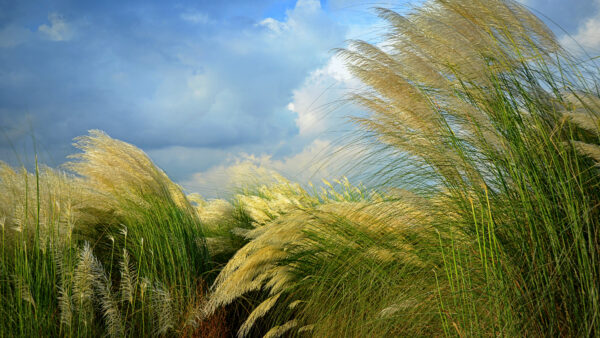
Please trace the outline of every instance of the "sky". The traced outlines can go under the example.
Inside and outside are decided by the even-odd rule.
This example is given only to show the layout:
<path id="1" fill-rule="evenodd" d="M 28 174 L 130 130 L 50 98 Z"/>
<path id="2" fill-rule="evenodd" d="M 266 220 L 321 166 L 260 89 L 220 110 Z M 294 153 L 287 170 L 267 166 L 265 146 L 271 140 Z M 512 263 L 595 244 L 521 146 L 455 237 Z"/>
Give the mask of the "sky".
<path id="1" fill-rule="evenodd" d="M 371 8 L 381 6 L 404 10 L 406 2 L 396 1 L 381 2 L 349 0 L 160 1 L 0 0 L 0 160 L 14 165 L 31 163 L 33 151 L 49 166 L 58 166 L 73 152 L 72 139 L 97 128 L 118 139 L 131 143 L 144 150 L 158 166 L 190 192 L 194 191 L 208 197 L 224 195 L 232 175 L 243 165 L 277 170 L 289 178 L 304 183 L 325 178 L 333 179 L 345 173 L 340 163 L 351 161 L 352 154 L 340 145 L 351 127 L 345 117 L 362 113 L 343 101 L 344 95 L 359 85 L 345 69 L 332 50 L 345 46 L 346 40 L 358 38 L 373 42 L 384 29 Z M 600 0 L 521 0 L 547 22 L 565 45 L 575 48 L 574 38 L 594 56 L 600 51 Z M 325 161 L 332 152 L 337 154 L 335 161 Z"/>

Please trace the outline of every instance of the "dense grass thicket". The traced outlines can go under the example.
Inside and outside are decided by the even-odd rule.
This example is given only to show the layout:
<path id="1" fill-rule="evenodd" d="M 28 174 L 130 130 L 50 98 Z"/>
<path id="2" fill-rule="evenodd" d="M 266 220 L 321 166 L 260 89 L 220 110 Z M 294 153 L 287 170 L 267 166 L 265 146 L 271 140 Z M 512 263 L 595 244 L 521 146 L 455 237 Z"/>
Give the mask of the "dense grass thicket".
<path id="1" fill-rule="evenodd" d="M 593 63 L 574 59 L 559 45 L 550 30 L 522 6 L 509 0 L 437 0 L 428 2 L 404 16 L 382 8 L 377 13 L 388 22 L 388 32 L 378 45 L 355 40 L 337 53 L 365 87 L 350 98 L 370 113 L 354 120 L 371 148 L 365 162 L 376 163 L 375 189 L 340 180 L 319 188 L 304 188 L 275 174 L 268 184 L 249 185 L 228 200 L 205 200 L 197 195 L 186 195 L 141 150 L 96 131 L 75 141 L 80 151 L 60 170 L 36 166 L 35 172 L 0 166 L 0 336 L 150 336 L 442 336 L 600 336 L 600 95 Z"/>

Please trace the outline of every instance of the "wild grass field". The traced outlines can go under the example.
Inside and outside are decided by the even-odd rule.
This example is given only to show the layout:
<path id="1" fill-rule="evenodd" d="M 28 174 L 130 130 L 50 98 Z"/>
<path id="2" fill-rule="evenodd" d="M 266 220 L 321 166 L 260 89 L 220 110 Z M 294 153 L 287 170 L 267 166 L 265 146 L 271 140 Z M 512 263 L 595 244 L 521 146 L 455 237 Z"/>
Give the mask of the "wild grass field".
<path id="1" fill-rule="evenodd" d="M 356 40 L 337 52 L 364 87 L 349 98 L 370 113 L 353 119 L 370 151 L 365 156 L 376 174 L 369 187 L 334 178 L 322 188 L 307 188 L 278 176 L 267 184 L 246 186 L 230 199 L 206 200 L 195 194 L 187 195 L 137 147 L 114 139 L 97 130 L 75 140 L 78 151 L 60 170 L 37 165 L 34 171 L 0 165 L 0 336 L 237 336 L 241 337 L 316 336 L 338 337 L 441 336 L 600 336 L 600 95 L 593 60 L 574 57 L 560 46 L 551 31 L 524 7 L 510 0 L 433 0 L 403 16 L 385 8 L 376 11 L 387 23 L 387 31 L 378 45 Z"/>

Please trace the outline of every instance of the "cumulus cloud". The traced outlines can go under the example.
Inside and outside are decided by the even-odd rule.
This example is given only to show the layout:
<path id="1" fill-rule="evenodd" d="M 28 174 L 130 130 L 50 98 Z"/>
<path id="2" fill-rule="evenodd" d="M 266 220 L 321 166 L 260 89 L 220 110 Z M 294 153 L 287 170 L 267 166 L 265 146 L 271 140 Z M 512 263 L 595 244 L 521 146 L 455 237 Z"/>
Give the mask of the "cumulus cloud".
<path id="1" fill-rule="evenodd" d="M 588 52 L 596 53 L 600 52 L 600 10 L 598 10 L 595 15 L 584 20 L 579 26 L 576 33 L 571 36 L 566 35 L 561 38 L 561 42 L 565 47 L 578 54 L 582 52 L 581 47 Z M 600 3 L 600 1 L 596 2 Z"/>
<path id="2" fill-rule="evenodd" d="M 38 31 L 44 34 L 44 36 L 50 40 L 55 41 L 66 41 L 70 40 L 73 36 L 73 29 L 71 25 L 67 23 L 63 17 L 57 13 L 49 13 L 48 18 L 49 24 L 43 24 L 38 27 Z"/>
<path id="3" fill-rule="evenodd" d="M 318 1 L 304 0 L 288 11 L 282 21 L 271 18 L 264 19 L 242 29 L 232 30 L 225 28 L 198 42 L 190 42 L 187 37 L 175 39 L 172 43 L 182 45 L 176 56 L 178 62 L 161 69 L 162 62 L 155 62 L 158 71 L 139 75 L 148 80 L 144 83 L 152 83 L 160 78 L 149 97 L 138 100 L 143 133 L 134 131 L 129 136 L 136 142 L 141 139 L 144 146 L 175 145 L 194 147 L 218 146 L 229 147 L 241 144 L 277 143 L 295 136 L 298 132 L 296 121 L 297 114 L 286 109 L 295 88 L 299 88 L 311 70 L 321 67 L 328 59 L 330 49 L 343 44 L 344 30 L 325 14 Z"/>
<path id="4" fill-rule="evenodd" d="M 214 2 L 209 5 L 182 7 L 163 2 L 148 3 L 116 16 L 111 1 L 76 6 L 49 4 L 35 8 L 35 21 L 43 24 L 31 33 L 33 38 L 54 41 L 77 40 L 67 44 L 7 42 L 12 47 L 0 67 L 0 98 L 0 120 L 6 129 L 17 130 L 15 115 L 28 110 L 32 113 L 31 125 L 39 141 L 54 152 L 54 163 L 61 163 L 63 155 L 72 152 L 71 139 L 96 128 L 143 149 L 175 180 L 202 192 L 229 184 L 219 178 L 233 166 L 242 162 L 278 171 L 293 180 L 318 182 L 320 177 L 337 178 L 342 173 L 333 166 L 318 167 L 319 161 L 312 161 L 322 153 L 332 153 L 337 148 L 321 133 L 340 121 L 331 112 L 352 81 L 340 61 L 332 56 L 331 49 L 344 46 L 348 28 L 323 8 L 318 0 L 301 0 L 286 10 L 281 8 L 264 18 L 269 1 L 261 1 L 259 16 L 250 16 L 257 6 L 242 2 Z M 14 27 L 25 27 L 30 18 L 15 18 Z M 27 139 L 23 134 L 12 133 L 12 143 Z M 20 13 L 32 13 L 32 6 L 24 2 Z"/>
<path id="5" fill-rule="evenodd" d="M 600 17 L 600 0 L 571 0 L 567 1 L 561 0 L 517 0 L 529 9 L 550 27 L 560 39 L 562 44 L 573 51 L 577 52 L 581 49 L 573 39 L 579 42 L 583 47 L 590 48 L 598 48 L 598 42 L 598 24 Z"/>
<path id="6" fill-rule="evenodd" d="M 289 28 L 287 24 L 269 17 L 259 22 L 259 23 L 255 25 L 261 27 L 259 26 L 265 27 L 277 34 L 280 34 L 285 30 Z"/>
<path id="7" fill-rule="evenodd" d="M 330 141 L 322 139 L 316 139 L 297 154 L 276 159 L 271 155 L 262 153 L 261 155 L 242 153 L 230 157 L 223 163 L 193 174 L 190 178 L 180 183 L 190 192 L 197 192 L 206 197 L 224 197 L 228 194 L 234 193 L 241 186 L 257 182 L 266 183 L 274 181 L 280 175 L 294 182 L 306 185 L 310 182 L 318 183 L 323 179 L 333 180 L 344 176 L 348 161 L 355 158 L 356 152 L 342 146 L 336 146 Z"/>
<path id="8" fill-rule="evenodd" d="M 314 136 L 322 133 L 326 131 L 331 127 L 333 123 L 339 122 L 339 116 L 335 114 L 339 112 L 339 108 L 347 103 L 345 97 L 347 93 L 352 91 L 359 87 L 360 83 L 357 79 L 353 77 L 344 65 L 342 60 L 336 56 L 332 56 L 326 65 L 311 72 L 305 80 L 302 86 L 293 91 L 292 101 L 288 103 L 287 108 L 298 115 L 295 121 L 301 136 Z"/>

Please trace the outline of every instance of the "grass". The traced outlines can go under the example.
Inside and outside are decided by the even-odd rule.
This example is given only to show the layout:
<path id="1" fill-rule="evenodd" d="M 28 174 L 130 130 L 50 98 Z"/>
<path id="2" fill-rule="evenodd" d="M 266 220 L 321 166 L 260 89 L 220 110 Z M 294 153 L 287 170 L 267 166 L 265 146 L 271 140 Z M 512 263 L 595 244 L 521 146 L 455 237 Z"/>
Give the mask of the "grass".
<path id="1" fill-rule="evenodd" d="M 194 304 L 202 301 L 209 276 L 210 264 L 198 215 L 179 189 L 138 149 L 98 132 L 92 132 L 90 136 L 80 139 L 78 145 L 84 151 L 69 165 L 79 176 L 70 176 L 47 169 L 41 174 L 18 173 L 5 166 L 2 177 L 3 189 L 9 204 L 4 217 L 12 217 L 12 224 L 3 225 L 2 293 L 3 311 L 8 319 L 2 326 L 2 335 L 29 336 L 38 333 L 72 336 L 93 335 L 107 333 L 113 336 L 162 334 L 184 329 L 194 321 Z M 32 188 L 29 182 L 40 182 Z"/>
<path id="2" fill-rule="evenodd" d="M 0 266 L 0 336 L 56 335 L 61 336 L 111 335 L 244 336 L 595 336 L 600 334 L 600 247 L 599 226 L 600 100 L 595 72 L 563 50 L 547 27 L 523 7 L 512 1 L 430 0 L 405 17 L 384 8 L 377 11 L 390 27 L 384 41 L 377 46 L 355 40 L 338 53 L 365 88 L 351 98 L 370 113 L 354 119 L 373 152 L 366 159 L 380 169 L 371 182 L 382 182 L 375 189 L 352 185 L 346 180 L 324 183 L 323 188 L 305 189 L 280 177 L 245 188 L 231 199 L 206 201 L 197 195 L 185 195 L 141 150 L 95 130 L 75 142 L 80 152 L 60 171 L 36 166 L 35 174 L 3 165 L 0 169 L 0 216 L 2 248 Z"/>

